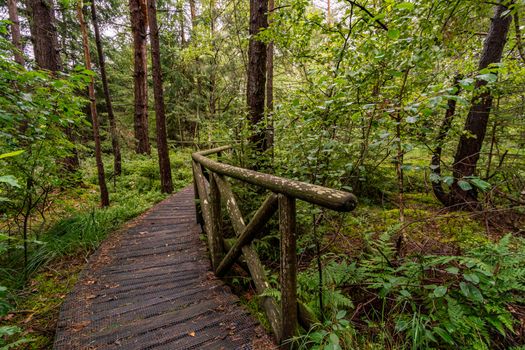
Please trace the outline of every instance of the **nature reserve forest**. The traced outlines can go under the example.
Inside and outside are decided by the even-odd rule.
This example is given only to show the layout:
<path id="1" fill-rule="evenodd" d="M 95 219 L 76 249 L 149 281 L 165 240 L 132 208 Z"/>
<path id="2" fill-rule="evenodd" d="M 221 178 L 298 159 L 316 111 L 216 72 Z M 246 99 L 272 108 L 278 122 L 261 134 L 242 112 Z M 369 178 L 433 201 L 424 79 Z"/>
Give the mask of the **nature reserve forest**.
<path id="1" fill-rule="evenodd" d="M 62 307 L 75 287 L 97 283 L 85 278 L 82 271 L 96 267 L 92 255 L 101 244 L 108 244 L 147 210 L 182 189 L 191 195 L 191 215 L 196 215 L 204 229 L 189 252 L 203 250 L 211 260 L 208 265 L 260 326 L 277 349 L 525 349 L 525 1 L 515 0 L 113 0 L 0 0 L 0 349 L 52 349 Z M 268 188 L 255 182 L 278 177 L 324 187 L 311 197 L 285 184 Z M 226 170 L 209 169 L 216 161 L 240 168 L 237 176 L 223 176 Z M 335 207 L 331 193 L 357 201 L 357 206 Z M 265 278 L 263 289 L 253 274 L 253 255 Z M 72 337 L 91 327 L 88 322 L 72 325 Z M 274 208 L 257 230 L 253 228 L 269 208 Z M 219 147 L 220 155 L 193 153 Z M 280 312 L 277 324 L 267 310 Z M 197 339 L 203 332 L 189 331 L 186 335 Z"/>

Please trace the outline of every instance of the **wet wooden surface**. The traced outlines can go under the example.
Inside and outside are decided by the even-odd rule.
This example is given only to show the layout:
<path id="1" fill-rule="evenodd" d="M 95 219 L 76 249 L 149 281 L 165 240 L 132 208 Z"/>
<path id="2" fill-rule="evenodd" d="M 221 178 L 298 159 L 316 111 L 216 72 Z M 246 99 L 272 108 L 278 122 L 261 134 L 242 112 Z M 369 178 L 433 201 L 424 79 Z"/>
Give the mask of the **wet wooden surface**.
<path id="1" fill-rule="evenodd" d="M 219 280 L 213 275 L 204 242 L 200 239 L 201 228 L 196 224 L 193 189 L 187 188 L 157 205 L 129 226 L 107 239 L 92 257 L 74 289 L 68 296 L 62 308 L 57 328 L 54 349 L 248 349 L 272 349 L 273 345 L 268 337 L 257 323 L 239 303 L 238 298 Z"/>

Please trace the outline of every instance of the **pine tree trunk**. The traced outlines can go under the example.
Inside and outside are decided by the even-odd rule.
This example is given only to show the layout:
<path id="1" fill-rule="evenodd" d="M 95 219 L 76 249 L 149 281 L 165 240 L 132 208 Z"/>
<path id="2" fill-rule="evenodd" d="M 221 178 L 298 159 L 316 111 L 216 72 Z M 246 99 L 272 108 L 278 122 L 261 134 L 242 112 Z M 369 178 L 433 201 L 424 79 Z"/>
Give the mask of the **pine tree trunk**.
<path id="1" fill-rule="evenodd" d="M 116 125 L 116 120 L 113 109 L 107 78 L 105 63 L 105 59 L 101 39 L 98 23 L 96 7 L 94 0 L 91 0 L 91 11 L 98 57 L 99 66 L 100 70 L 106 105 L 110 127 L 110 131 L 112 143 L 112 147 L 114 156 L 114 173 L 116 177 L 121 174 L 121 154 Z"/>
<path id="2" fill-rule="evenodd" d="M 185 28 L 185 17 L 183 4 L 179 4 L 177 8 L 179 12 L 179 18 L 180 31 L 181 45 L 182 47 L 186 46 Z M 148 16 L 152 15 L 151 14 L 150 9 L 148 9 Z M 150 32 L 151 30 L 151 24 L 150 26 Z"/>
<path id="3" fill-rule="evenodd" d="M 166 126 L 165 109 L 163 91 L 163 86 L 160 56 L 160 44 L 156 13 L 156 0 L 148 0 L 148 11 L 151 46 L 152 72 L 155 106 L 156 122 L 157 144 L 161 184 L 162 192 L 167 193 L 173 192 L 173 187 L 171 174 L 171 170 L 167 140 Z"/>
<path id="4" fill-rule="evenodd" d="M 485 135 L 493 98 L 490 92 L 486 87 L 487 83 L 485 80 L 477 79 L 475 83 L 475 96 L 472 101 L 471 107 L 464 126 L 464 131 L 461 136 L 454 159 L 453 170 L 453 175 L 456 180 L 452 187 L 451 200 L 451 204 L 467 208 L 478 208 L 477 194 L 476 190 L 463 191 L 458 185 L 457 181 L 467 176 L 474 176 L 476 169 L 476 165 L 479 158 Z M 491 64 L 500 62 L 503 52 L 512 18 L 509 14 L 502 16 L 503 12 L 507 10 L 507 7 L 503 5 L 496 5 L 494 14 L 488 34 L 485 40 L 484 47 L 479 64 L 479 70 L 486 68 Z"/>
<path id="5" fill-rule="evenodd" d="M 136 153 L 143 154 L 150 154 L 150 145 L 148 136 L 148 132 L 147 79 L 147 52 L 146 48 L 147 42 L 147 7 L 146 0 L 130 0 L 129 4 L 131 15 L 131 24 L 134 46 L 134 98 L 135 102 L 134 127 L 136 143 Z"/>
<path id="6" fill-rule="evenodd" d="M 264 127 L 260 122 L 264 119 L 265 105 L 265 96 L 267 49 L 265 43 L 254 38 L 261 30 L 268 27 L 267 13 L 268 9 L 268 5 L 267 0 L 250 0 L 250 18 L 249 33 L 250 35 L 248 57 L 249 57 L 247 77 L 247 102 L 249 114 L 249 120 L 252 128 L 250 141 L 257 152 L 261 153 L 265 151 L 265 132 Z"/>
<path id="7" fill-rule="evenodd" d="M 273 61 L 274 55 L 274 42 L 269 42 L 267 48 L 267 70 L 266 74 L 267 78 L 266 85 L 266 106 L 267 120 L 266 141 L 265 149 L 269 149 L 273 147 L 274 139 L 273 111 L 274 107 L 273 102 L 273 77 L 274 65 Z M 274 8 L 274 0 L 268 0 L 268 11 L 271 15 Z M 273 157 L 273 151 L 272 153 L 272 159 Z"/>
<path id="8" fill-rule="evenodd" d="M 35 60 L 39 68 L 48 70 L 52 72 L 56 72 L 62 70 L 62 64 L 59 53 L 57 33 L 55 26 L 55 20 L 54 5 L 53 1 L 39 0 L 28 0 L 28 8 L 30 15 L 31 22 L 30 28 L 34 51 Z"/>
<path id="9" fill-rule="evenodd" d="M 192 30 L 194 29 L 196 18 L 196 9 L 195 0 L 189 0 L 190 10 L 190 14 L 192 25 Z"/>
<path id="10" fill-rule="evenodd" d="M 23 48 L 21 42 L 20 25 L 19 21 L 17 5 L 16 0 L 7 0 L 8 9 L 9 15 L 9 20 L 12 22 L 11 27 L 12 42 L 16 50 L 14 53 L 15 62 L 23 66 L 25 62 L 23 55 Z"/>
<path id="11" fill-rule="evenodd" d="M 62 64 L 58 44 L 58 39 L 55 22 L 54 4 L 52 0 L 28 0 L 28 13 L 29 11 L 31 37 L 33 45 L 35 59 L 37 66 L 41 69 L 49 70 L 54 73 L 62 70 Z M 79 161 L 76 147 L 72 151 L 72 155 L 60 160 L 64 167 L 69 172 L 75 172 L 79 167 Z M 74 144 L 73 130 L 69 127 L 65 127 L 64 132 L 71 143 Z"/>
<path id="12" fill-rule="evenodd" d="M 104 207 L 109 206 L 109 197 L 105 179 L 104 166 L 102 159 L 100 135 L 99 134 L 99 125 L 97 112 L 93 77 L 90 77 L 90 82 L 88 87 L 89 91 L 90 105 L 90 109 L 92 120 L 93 137 L 95 142 L 95 153 L 101 199 L 101 206 Z M 87 29 L 83 14 L 83 2 L 79 1 L 77 9 L 77 13 L 82 35 L 82 40 L 84 52 L 85 64 L 87 70 L 91 70 L 91 62 Z"/>

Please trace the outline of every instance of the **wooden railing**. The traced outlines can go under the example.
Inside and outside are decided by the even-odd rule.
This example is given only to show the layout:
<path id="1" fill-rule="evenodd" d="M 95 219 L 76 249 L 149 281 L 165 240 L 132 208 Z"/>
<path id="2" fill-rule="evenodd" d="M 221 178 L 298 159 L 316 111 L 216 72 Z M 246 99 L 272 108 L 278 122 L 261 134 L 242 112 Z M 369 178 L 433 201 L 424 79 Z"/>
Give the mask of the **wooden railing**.
<path id="1" fill-rule="evenodd" d="M 253 240 L 260 234 L 262 229 L 276 211 L 279 216 L 280 246 L 280 276 L 281 298 L 280 307 L 272 297 L 264 297 L 262 304 L 274 333 L 280 343 L 297 335 L 298 323 L 307 328 L 314 322 L 314 318 L 302 304 L 298 303 L 296 295 L 296 271 L 297 267 L 296 244 L 296 198 L 329 209 L 346 212 L 354 209 L 357 203 L 356 197 L 350 193 L 279 177 L 229 165 L 215 161 L 207 157 L 216 153 L 219 159 L 222 152 L 228 150 L 231 146 L 224 146 L 192 154 L 197 217 L 198 222 L 202 225 L 207 236 L 213 269 L 218 277 L 223 277 L 236 262 L 242 257 L 259 295 L 264 293 L 270 286 L 263 266 L 252 244 Z M 271 191 L 249 223 L 245 223 L 232 190 L 226 178 L 227 176 Z M 221 199 L 230 218 L 237 239 L 231 247 L 226 247 L 222 229 L 222 212 Z"/>

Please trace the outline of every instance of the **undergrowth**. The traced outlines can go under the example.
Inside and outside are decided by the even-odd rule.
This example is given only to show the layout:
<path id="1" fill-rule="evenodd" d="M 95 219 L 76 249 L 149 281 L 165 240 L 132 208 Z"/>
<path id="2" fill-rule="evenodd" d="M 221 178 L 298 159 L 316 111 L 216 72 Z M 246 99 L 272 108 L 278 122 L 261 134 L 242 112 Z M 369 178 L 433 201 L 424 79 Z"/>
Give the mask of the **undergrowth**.
<path id="1" fill-rule="evenodd" d="M 525 240 L 507 235 L 494 243 L 488 243 L 466 251 L 462 256 L 438 255 L 412 255 L 398 260 L 389 232 L 377 238 L 369 238 L 370 250 L 350 262 L 347 256 L 324 255 L 323 282 L 324 322 L 319 323 L 296 339 L 302 349 L 360 349 L 364 348 L 383 349 L 504 349 L 524 344 L 520 320 L 521 313 L 525 305 Z M 311 267 L 298 275 L 299 296 L 320 318 L 319 279 L 315 267 Z"/>

